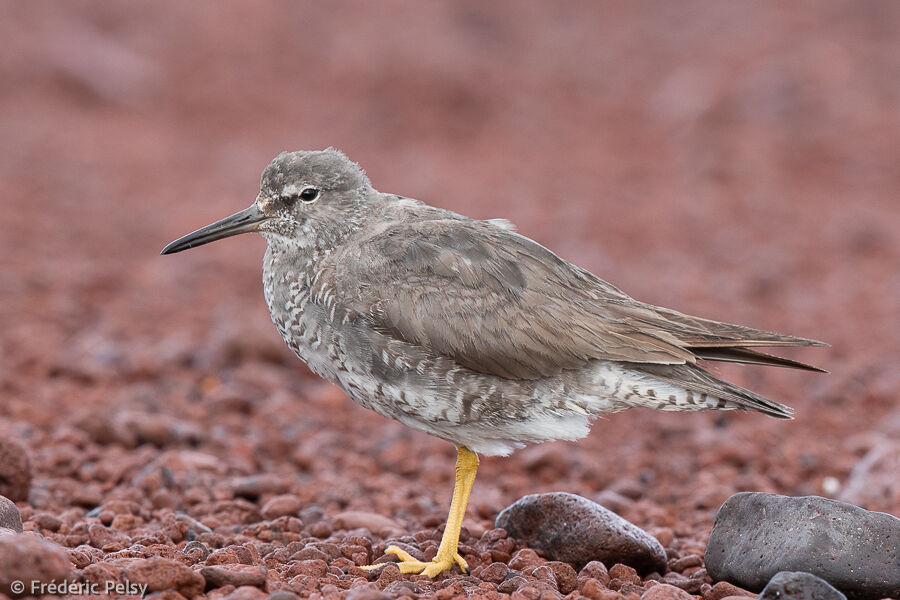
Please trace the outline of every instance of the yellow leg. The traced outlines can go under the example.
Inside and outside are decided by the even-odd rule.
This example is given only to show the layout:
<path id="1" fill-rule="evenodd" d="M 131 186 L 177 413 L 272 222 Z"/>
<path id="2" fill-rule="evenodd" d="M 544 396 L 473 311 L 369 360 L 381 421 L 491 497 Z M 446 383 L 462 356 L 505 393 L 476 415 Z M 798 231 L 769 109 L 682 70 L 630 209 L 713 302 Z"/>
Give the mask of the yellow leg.
<path id="1" fill-rule="evenodd" d="M 396 555 L 400 560 L 398 565 L 402 573 L 422 573 L 432 578 L 442 572 L 451 569 L 456 563 L 464 573 L 468 571 L 468 565 L 458 552 L 459 536 L 468 500 L 475 479 L 479 461 L 477 455 L 466 447 L 459 447 L 458 453 L 455 485 L 448 519 L 437 554 L 431 562 L 419 561 L 396 546 L 389 546 L 384 553 Z M 369 570 L 383 567 L 387 562 L 362 568 Z"/>

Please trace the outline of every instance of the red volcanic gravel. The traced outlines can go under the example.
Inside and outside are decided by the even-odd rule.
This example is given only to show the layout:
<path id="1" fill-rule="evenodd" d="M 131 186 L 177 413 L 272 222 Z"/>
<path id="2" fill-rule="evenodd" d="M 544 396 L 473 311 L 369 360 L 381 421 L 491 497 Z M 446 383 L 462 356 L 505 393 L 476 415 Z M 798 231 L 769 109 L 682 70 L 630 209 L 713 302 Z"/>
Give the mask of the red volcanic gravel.
<path id="1" fill-rule="evenodd" d="M 646 599 L 747 597 L 747 591 L 709 578 L 702 559 L 716 511 L 728 496 L 743 490 L 832 497 L 898 516 L 900 447 L 900 217 L 899 4 L 891 2 L 791 4 L 677 3 L 565 4 L 509 1 L 485 3 L 104 3 L 11 3 L 0 8 L 0 265 L 0 493 L 16 502 L 26 532 L 0 527 L 0 587 L 18 578 L 143 584 L 157 600 L 427 597 Z M 378 560 L 390 542 L 425 560 L 435 556 L 453 485 L 455 448 L 366 411 L 308 371 L 286 348 L 268 317 L 259 282 L 264 241 L 247 235 L 167 258 L 157 254 L 172 239 L 251 204 L 261 170 L 278 151 L 338 146 L 366 169 L 375 186 L 480 218 L 508 217 L 526 234 L 641 299 L 690 313 L 828 341 L 832 348 L 792 350 L 790 356 L 828 368 L 830 375 L 717 365 L 716 372 L 797 409 L 793 423 L 736 413 L 677 414 L 631 411 L 598 420 L 586 440 L 529 447 L 508 458 L 483 457 L 459 544 L 472 573 L 447 572 L 433 581 L 388 566 L 371 573 L 358 568 Z M 639 574 L 628 565 L 589 562 L 582 568 L 550 560 L 493 526 L 499 511 L 528 493 L 567 491 L 596 501 L 654 536 L 666 551 L 668 571 Z"/>

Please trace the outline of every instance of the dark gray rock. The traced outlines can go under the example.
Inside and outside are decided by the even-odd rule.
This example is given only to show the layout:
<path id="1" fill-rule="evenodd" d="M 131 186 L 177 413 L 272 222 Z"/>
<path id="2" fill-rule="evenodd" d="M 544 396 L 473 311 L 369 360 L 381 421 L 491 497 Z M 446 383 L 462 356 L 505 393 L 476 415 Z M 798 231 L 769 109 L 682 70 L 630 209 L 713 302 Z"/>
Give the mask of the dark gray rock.
<path id="1" fill-rule="evenodd" d="M 826 581 L 809 573 L 784 571 L 777 574 L 770 580 L 758 598 L 758 600 L 847 600 L 845 596 Z"/>
<path id="2" fill-rule="evenodd" d="M 646 532 L 596 503 L 575 494 L 557 492 L 525 496 L 501 512 L 496 519 L 495 526 L 506 530 L 510 536 L 526 543 L 529 547 L 542 551 L 552 560 L 567 562 L 579 568 L 591 561 L 600 561 L 610 566 L 620 562 L 644 573 L 655 571 L 663 574 L 666 569 L 666 554 L 659 542 Z"/>
<path id="3" fill-rule="evenodd" d="M 872 600 L 890 597 L 900 597 L 900 519 L 884 513 L 873 512 L 845 503 L 815 496 L 791 497 L 755 492 L 743 492 L 730 497 L 718 512 L 706 551 L 705 562 L 709 575 L 715 580 L 725 580 L 753 591 L 760 591 L 773 576 L 782 571 L 802 571 L 819 576 L 854 600 Z"/>
<path id="4" fill-rule="evenodd" d="M 4 496 L 0 496 L 0 527 L 8 528 L 18 533 L 23 532 L 23 525 L 20 513 L 14 502 Z"/>

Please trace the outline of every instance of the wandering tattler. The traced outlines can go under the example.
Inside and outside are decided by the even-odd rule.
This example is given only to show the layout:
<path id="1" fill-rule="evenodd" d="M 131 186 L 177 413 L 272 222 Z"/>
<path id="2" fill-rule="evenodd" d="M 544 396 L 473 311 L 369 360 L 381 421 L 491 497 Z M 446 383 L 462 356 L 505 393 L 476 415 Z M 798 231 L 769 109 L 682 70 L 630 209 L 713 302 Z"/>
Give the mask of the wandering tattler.
<path id="1" fill-rule="evenodd" d="M 447 524 L 435 560 L 423 563 L 394 545 L 385 551 L 399 557 L 401 572 L 434 576 L 457 564 L 465 571 L 468 565 L 458 552 L 459 533 L 478 463 L 477 453 L 503 456 L 529 443 L 585 437 L 592 417 L 640 406 L 673 412 L 709 409 L 757 411 L 777 418 L 791 418 L 792 409 L 716 377 L 697 366 L 698 359 L 820 370 L 814 367 L 757 351 L 756 346 L 819 346 L 820 342 L 695 317 L 634 300 L 615 287 L 513 230 L 505 220 L 478 221 L 407 198 L 374 190 L 364 172 L 340 152 L 330 150 L 282 153 L 264 170 L 257 200 L 248 208 L 172 242 L 161 251 L 166 255 L 244 232 L 260 232 L 268 242 L 263 265 L 264 294 L 274 323 L 291 349 L 319 375 L 340 385 L 353 400 L 377 413 L 455 444 L 458 449 L 455 485 Z"/>

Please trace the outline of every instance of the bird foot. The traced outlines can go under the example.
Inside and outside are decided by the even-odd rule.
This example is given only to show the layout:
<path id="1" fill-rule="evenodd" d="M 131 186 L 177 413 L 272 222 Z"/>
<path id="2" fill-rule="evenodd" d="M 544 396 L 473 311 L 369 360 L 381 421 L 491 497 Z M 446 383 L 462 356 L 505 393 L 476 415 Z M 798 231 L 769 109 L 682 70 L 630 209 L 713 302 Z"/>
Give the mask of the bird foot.
<path id="1" fill-rule="evenodd" d="M 451 569 L 454 564 L 459 565 L 463 573 L 468 573 L 468 564 L 458 552 L 444 552 L 440 550 L 435 558 L 429 562 L 420 561 L 396 546 L 390 546 L 385 550 L 385 554 L 393 554 L 401 560 L 396 563 L 402 573 L 420 573 L 432 578 L 443 572 Z M 380 563 L 373 565 L 360 567 L 365 570 L 373 570 L 391 563 Z"/>

